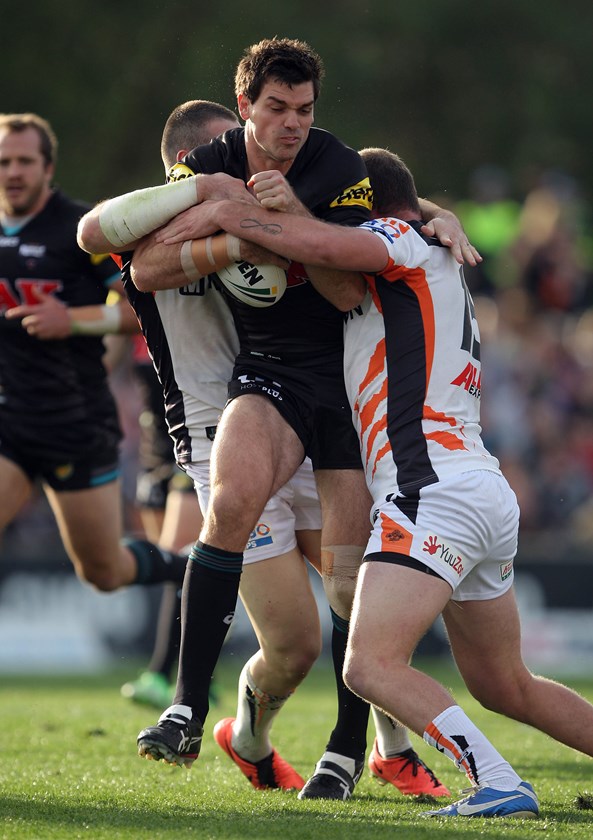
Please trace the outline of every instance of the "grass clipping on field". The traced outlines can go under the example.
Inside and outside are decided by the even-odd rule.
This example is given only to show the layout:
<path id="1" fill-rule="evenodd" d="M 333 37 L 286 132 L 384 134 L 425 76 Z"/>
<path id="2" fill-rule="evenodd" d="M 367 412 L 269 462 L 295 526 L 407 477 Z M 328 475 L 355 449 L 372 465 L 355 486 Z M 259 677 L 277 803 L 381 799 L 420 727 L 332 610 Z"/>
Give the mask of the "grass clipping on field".
<path id="1" fill-rule="evenodd" d="M 574 803 L 577 808 L 581 810 L 593 810 L 593 794 L 587 791 L 583 792 L 579 792 L 575 798 Z"/>

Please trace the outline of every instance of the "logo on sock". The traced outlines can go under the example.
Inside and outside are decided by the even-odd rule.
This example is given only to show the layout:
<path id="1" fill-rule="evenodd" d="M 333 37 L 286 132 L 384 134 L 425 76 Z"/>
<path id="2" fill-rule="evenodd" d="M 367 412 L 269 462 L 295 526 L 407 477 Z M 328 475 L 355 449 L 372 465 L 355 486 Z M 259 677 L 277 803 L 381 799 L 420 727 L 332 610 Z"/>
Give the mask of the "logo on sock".
<path id="1" fill-rule="evenodd" d="M 460 753 L 454 760 L 456 766 L 460 769 L 463 767 L 470 778 L 475 784 L 479 784 L 478 773 L 473 754 L 469 744 L 465 736 L 461 735 L 453 736 L 450 738 L 460 748 Z"/>

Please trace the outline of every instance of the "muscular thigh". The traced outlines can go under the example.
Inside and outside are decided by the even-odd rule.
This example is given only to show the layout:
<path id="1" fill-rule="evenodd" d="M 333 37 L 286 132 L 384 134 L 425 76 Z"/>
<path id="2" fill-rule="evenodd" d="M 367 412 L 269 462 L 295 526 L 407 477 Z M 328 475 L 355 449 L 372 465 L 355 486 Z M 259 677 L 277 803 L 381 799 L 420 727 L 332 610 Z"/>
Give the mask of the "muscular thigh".
<path id="1" fill-rule="evenodd" d="M 297 435 L 266 398 L 258 395 L 245 395 L 231 401 L 226 407 L 219 424 L 212 452 L 210 474 L 210 498 L 201 537 L 205 542 L 232 551 L 243 551 L 246 544 L 268 499 L 292 476 L 303 457 L 303 447 Z"/>
<path id="2" fill-rule="evenodd" d="M 258 395 L 246 395 L 232 401 L 225 409 L 218 426 L 211 459 L 211 489 L 216 492 L 221 481 L 230 479 L 240 483 L 246 494 L 258 491 L 254 484 L 255 478 L 266 483 L 266 493 L 270 487 L 266 500 L 293 475 L 303 457 L 303 448 L 296 434 L 267 399 Z"/>
<path id="3" fill-rule="evenodd" d="M 119 543 L 123 530 L 120 481 L 116 480 L 99 486 L 80 490 L 66 491 L 58 491 L 47 486 L 43 487 L 55 516 L 62 538 L 67 549 L 71 549 L 77 557 L 82 558 L 88 563 L 113 561 L 119 554 Z"/>
<path id="4" fill-rule="evenodd" d="M 240 594 L 264 654 L 273 650 L 276 654 L 298 648 L 302 644 L 319 644 L 320 629 L 317 605 L 310 583 L 306 563 L 297 548 L 286 554 L 244 566 L 240 589 Z"/>
<path id="5" fill-rule="evenodd" d="M 451 589 L 445 581 L 418 570 L 390 563 L 373 560 L 362 564 L 358 580 L 351 622 L 351 648 L 367 651 L 385 663 L 394 659 L 407 662 L 419 641 L 424 636 L 451 596 Z"/>
<path id="6" fill-rule="evenodd" d="M 524 671 L 520 643 L 520 620 L 513 588 L 490 600 L 468 601 L 450 601 L 442 613 L 453 654 L 459 669 L 470 690 L 474 691 L 488 682 L 495 686 L 500 686 L 508 680 L 514 680 L 517 674 Z"/>

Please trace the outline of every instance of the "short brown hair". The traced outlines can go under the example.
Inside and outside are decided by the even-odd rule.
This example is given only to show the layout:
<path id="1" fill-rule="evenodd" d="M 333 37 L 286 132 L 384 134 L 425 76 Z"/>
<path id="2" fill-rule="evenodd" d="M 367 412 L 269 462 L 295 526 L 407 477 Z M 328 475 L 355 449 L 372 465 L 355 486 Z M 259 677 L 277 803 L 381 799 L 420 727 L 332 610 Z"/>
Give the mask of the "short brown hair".
<path id="1" fill-rule="evenodd" d="M 412 174 L 402 159 L 396 154 L 386 149 L 378 148 L 364 148 L 360 153 L 366 166 L 373 191 L 373 211 L 382 216 L 395 215 L 404 210 L 420 212 L 417 192 Z"/>
<path id="2" fill-rule="evenodd" d="M 323 63 L 319 55 L 304 41 L 285 38 L 263 39 L 247 48 L 237 68 L 235 78 L 235 95 L 244 94 L 252 103 L 256 101 L 265 82 L 269 79 L 274 79 L 291 87 L 309 81 L 313 82 L 314 100 L 318 98 L 324 73 Z"/>
<path id="3" fill-rule="evenodd" d="M 0 114 L 0 130 L 6 130 L 8 133 L 15 132 L 19 133 L 31 128 L 36 130 L 40 138 L 40 150 L 47 164 L 55 164 L 57 156 L 58 143 L 57 138 L 49 122 L 34 113 L 25 113 L 21 114 Z"/>
<path id="4" fill-rule="evenodd" d="M 167 168 L 174 164 L 178 150 L 183 149 L 191 149 L 207 143 L 211 140 L 211 136 L 207 129 L 210 121 L 216 119 L 226 119 L 238 123 L 237 117 L 233 111 L 218 103 L 205 100 L 190 100 L 176 107 L 168 118 L 163 131 L 161 145 L 161 156 Z"/>

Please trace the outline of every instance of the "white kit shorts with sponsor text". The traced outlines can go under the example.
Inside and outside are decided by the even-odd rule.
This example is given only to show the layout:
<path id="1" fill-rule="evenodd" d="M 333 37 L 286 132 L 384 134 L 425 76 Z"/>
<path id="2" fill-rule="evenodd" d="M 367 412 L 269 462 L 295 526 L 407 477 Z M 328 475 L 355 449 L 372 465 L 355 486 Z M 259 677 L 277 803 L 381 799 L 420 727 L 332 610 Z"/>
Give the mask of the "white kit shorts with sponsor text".
<path id="1" fill-rule="evenodd" d="M 453 591 L 452 600 L 490 600 L 503 594 L 511 587 L 514 575 L 513 562 L 517 550 L 519 510 L 515 495 L 502 474 L 487 470 L 474 470 L 456 475 L 443 481 L 423 487 L 420 492 L 415 524 L 399 510 L 394 500 L 373 506 L 374 526 L 365 554 L 392 552 L 410 557 L 431 569 L 451 585 Z"/>
<path id="2" fill-rule="evenodd" d="M 250 536 L 244 555 L 243 564 L 254 563 L 287 553 L 297 546 L 295 532 L 301 530 L 321 530 L 321 510 L 310 459 L 306 458 L 289 481 L 268 501 L 256 526 Z M 194 481 L 201 510 L 204 515 L 208 504 L 210 492 L 209 475 L 209 463 L 205 461 L 185 465 L 185 470 Z"/>

